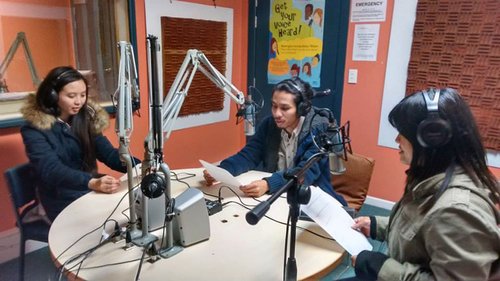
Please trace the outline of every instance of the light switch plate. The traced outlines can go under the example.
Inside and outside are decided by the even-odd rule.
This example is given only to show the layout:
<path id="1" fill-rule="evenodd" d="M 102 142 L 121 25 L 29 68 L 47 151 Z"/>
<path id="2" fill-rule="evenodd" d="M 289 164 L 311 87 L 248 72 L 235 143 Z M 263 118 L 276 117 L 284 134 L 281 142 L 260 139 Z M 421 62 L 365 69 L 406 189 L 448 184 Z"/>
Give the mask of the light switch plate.
<path id="1" fill-rule="evenodd" d="M 357 82 L 358 70 L 356 69 L 349 69 L 348 74 L 348 83 L 352 84 L 356 84 Z"/>

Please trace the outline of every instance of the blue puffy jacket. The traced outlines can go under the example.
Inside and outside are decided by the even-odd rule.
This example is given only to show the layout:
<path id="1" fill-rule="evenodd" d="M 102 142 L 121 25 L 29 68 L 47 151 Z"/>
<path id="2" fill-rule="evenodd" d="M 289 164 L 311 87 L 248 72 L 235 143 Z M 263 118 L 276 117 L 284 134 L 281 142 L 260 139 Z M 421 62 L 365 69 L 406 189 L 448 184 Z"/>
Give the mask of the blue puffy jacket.
<path id="1" fill-rule="evenodd" d="M 71 131 L 67 124 L 60 122 L 52 115 L 42 112 L 36 104 L 35 96 L 31 95 L 21 111 L 28 124 L 21 127 L 21 133 L 28 158 L 35 171 L 35 175 L 38 180 L 37 185 L 42 204 L 48 216 L 52 221 L 69 204 L 89 191 L 88 184 L 93 175 L 83 171 L 83 165 L 82 152 L 79 141 Z M 121 172 L 126 172 L 126 167 L 121 162 L 118 150 L 114 148 L 107 138 L 101 134 L 108 125 L 108 114 L 96 104 L 88 103 L 97 111 L 94 120 L 94 130 L 97 134 L 95 138 L 96 156 L 98 160 L 114 170 Z"/>

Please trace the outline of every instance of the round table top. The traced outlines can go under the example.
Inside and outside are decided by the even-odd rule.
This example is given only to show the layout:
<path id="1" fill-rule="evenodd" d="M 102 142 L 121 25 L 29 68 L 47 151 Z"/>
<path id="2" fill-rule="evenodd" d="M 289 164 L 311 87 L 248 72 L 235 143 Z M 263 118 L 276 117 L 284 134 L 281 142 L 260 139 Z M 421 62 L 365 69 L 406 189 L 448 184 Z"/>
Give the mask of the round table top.
<path id="1" fill-rule="evenodd" d="M 217 195 L 219 190 L 225 204 L 222 211 L 209 217 L 210 233 L 209 239 L 184 248 L 181 252 L 169 258 L 160 258 L 155 263 L 147 262 L 147 256 L 141 267 L 140 280 L 228 280 L 282 280 L 284 263 L 288 255 L 284 254 L 286 227 L 289 207 L 284 197 L 275 201 L 265 217 L 255 225 L 248 224 L 245 219 L 245 215 L 248 211 L 240 202 L 246 203 L 249 209 L 259 203 L 256 199 L 245 197 L 239 189 L 221 188 L 221 184 L 209 187 L 204 186 L 201 168 L 176 170 L 177 176 L 192 187 L 202 190 L 208 199 L 207 194 Z M 117 193 L 111 195 L 91 192 L 72 203 L 56 218 L 51 227 L 49 235 L 49 247 L 56 264 L 60 266 L 76 255 L 96 246 L 101 238 L 105 219 L 109 216 L 124 227 L 128 221 L 128 207 L 127 184 L 124 180 L 122 189 Z M 68 275 L 72 280 L 77 274 L 79 279 L 90 280 L 134 280 L 139 268 L 139 261 L 143 253 L 143 248 L 137 246 L 124 250 L 125 239 L 105 244 L 86 257 L 79 271 L 77 263 L 69 263 L 64 267 L 70 271 Z M 298 279 L 318 278 L 333 269 L 341 260 L 345 251 L 322 230 L 316 223 L 299 220 L 297 229 L 295 254 Z M 174 198 L 188 187 L 172 178 L 172 197 Z M 261 177 L 258 172 L 250 172 L 239 177 L 242 182 Z M 106 231 L 111 232 L 115 223 L 106 223 Z M 161 237 L 161 230 L 152 233 Z M 264 200 L 269 196 L 265 195 L 257 200 Z M 190 173 L 195 176 L 186 178 Z"/>

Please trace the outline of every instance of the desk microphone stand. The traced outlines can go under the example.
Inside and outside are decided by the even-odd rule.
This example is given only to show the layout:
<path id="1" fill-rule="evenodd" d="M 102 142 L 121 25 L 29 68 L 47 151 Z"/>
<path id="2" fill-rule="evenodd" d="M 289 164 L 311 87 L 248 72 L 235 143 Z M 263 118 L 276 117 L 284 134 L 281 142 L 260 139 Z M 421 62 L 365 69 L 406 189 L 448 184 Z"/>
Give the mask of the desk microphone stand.
<path id="1" fill-rule="evenodd" d="M 157 52 L 159 51 L 159 45 L 157 42 L 157 37 L 152 35 L 148 35 L 147 40 L 150 53 L 148 58 L 150 63 L 150 71 L 151 75 L 150 80 L 150 105 L 151 109 L 150 114 L 150 132 L 147 137 L 145 143 L 145 161 L 148 167 L 143 170 L 143 185 L 145 176 L 152 175 L 154 178 L 159 177 L 163 178 L 165 185 L 163 186 L 160 184 L 154 188 L 164 191 L 162 195 L 165 199 L 165 206 L 173 206 L 173 202 L 171 194 L 170 170 L 168 166 L 163 160 L 163 147 L 162 116 L 162 97 L 159 88 Z M 166 228 L 165 235 L 165 247 L 161 246 L 158 253 L 164 258 L 168 258 L 173 256 L 180 252 L 183 248 L 174 244 L 173 229 L 173 224 L 171 219 L 165 218 L 164 228 Z M 166 212 L 170 209 L 165 210 L 165 216 L 169 216 L 173 214 Z M 158 174 L 159 171 L 163 172 L 163 176 Z M 145 185 L 152 186 L 151 182 Z M 147 222 L 147 215 L 144 220 Z M 152 169 L 148 172 L 146 169 Z M 144 205 L 145 209 L 148 206 Z"/>
<path id="2" fill-rule="evenodd" d="M 116 100 L 116 117 L 115 130 L 119 139 L 119 153 L 121 161 L 127 166 L 128 191 L 130 219 L 128 229 L 126 234 L 128 241 L 140 246 L 144 246 L 149 244 L 157 238 L 147 232 L 148 227 L 147 222 L 147 217 L 145 221 L 142 231 L 138 229 L 137 212 L 135 205 L 133 167 L 134 158 L 130 155 L 129 144 L 131 135 L 133 128 L 133 104 L 134 100 L 139 100 L 139 89 L 137 83 L 137 74 L 133 48 L 129 42 L 121 41 L 117 44 L 120 51 L 120 62 L 118 88 L 114 96 Z M 147 200 L 143 199 L 143 204 L 147 204 Z M 146 216 L 143 213 L 142 217 Z"/>
<path id="3" fill-rule="evenodd" d="M 309 203 L 311 192 L 308 186 L 302 185 L 306 171 L 315 163 L 325 155 L 325 153 L 321 152 L 311 156 L 303 167 L 294 169 L 284 175 L 288 182 L 270 197 L 267 200 L 260 203 L 253 209 L 246 214 L 246 219 L 249 224 L 254 225 L 266 214 L 269 209 L 271 204 L 285 192 L 287 192 L 287 201 L 289 205 L 289 212 L 290 224 L 288 227 L 291 227 L 289 243 L 289 256 L 287 260 L 285 276 L 285 281 L 293 281 L 297 280 L 297 265 L 295 257 L 296 231 L 296 227 L 300 211 L 300 205 Z"/>

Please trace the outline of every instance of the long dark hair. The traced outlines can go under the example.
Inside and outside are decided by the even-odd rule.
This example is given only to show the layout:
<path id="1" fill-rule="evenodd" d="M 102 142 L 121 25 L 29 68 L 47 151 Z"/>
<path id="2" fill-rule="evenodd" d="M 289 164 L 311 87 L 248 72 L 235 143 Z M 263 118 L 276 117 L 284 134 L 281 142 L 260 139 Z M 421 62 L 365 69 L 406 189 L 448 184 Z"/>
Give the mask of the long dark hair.
<path id="1" fill-rule="evenodd" d="M 37 89 L 36 98 L 37 105 L 42 111 L 55 117 L 59 117 L 61 113 L 58 103 L 59 93 L 67 84 L 77 81 L 81 81 L 85 82 L 87 98 L 84 104 L 80 110 L 70 121 L 72 132 L 76 135 L 79 140 L 82 151 L 83 164 L 82 169 L 87 172 L 95 174 L 97 171 L 94 137 L 95 139 L 95 133 L 92 128 L 95 111 L 88 104 L 88 83 L 84 76 L 77 70 L 69 66 L 63 66 L 55 68 L 50 71 Z"/>
<path id="2" fill-rule="evenodd" d="M 406 97 L 393 108 L 389 115 L 389 122 L 412 144 L 413 150 L 412 160 L 407 171 L 407 188 L 405 196 L 409 188 L 430 177 L 443 172 L 451 165 L 461 166 L 477 186 L 483 186 L 490 189 L 493 202 L 500 203 L 500 197 L 498 189 L 498 184 L 494 176 L 488 168 L 486 162 L 486 154 L 476 123 L 469 106 L 456 90 L 451 88 L 440 89 L 440 96 L 438 106 L 438 116 L 448 122 L 451 128 L 452 135 L 449 142 L 439 148 L 426 148 L 420 145 L 417 139 L 417 126 L 427 117 L 428 112 L 422 92 L 417 92 Z"/>

